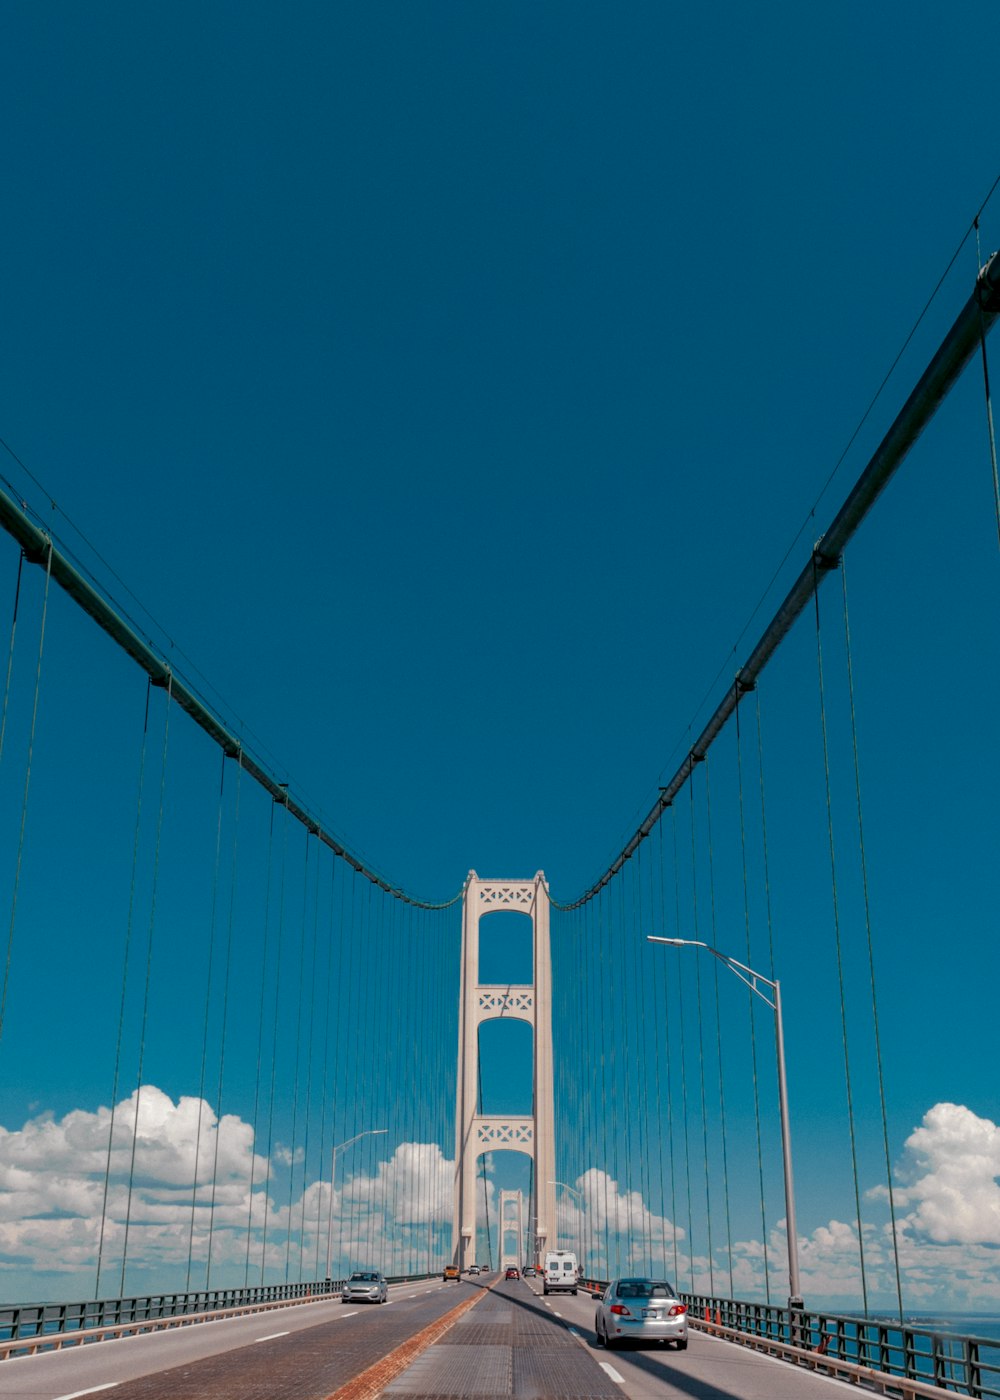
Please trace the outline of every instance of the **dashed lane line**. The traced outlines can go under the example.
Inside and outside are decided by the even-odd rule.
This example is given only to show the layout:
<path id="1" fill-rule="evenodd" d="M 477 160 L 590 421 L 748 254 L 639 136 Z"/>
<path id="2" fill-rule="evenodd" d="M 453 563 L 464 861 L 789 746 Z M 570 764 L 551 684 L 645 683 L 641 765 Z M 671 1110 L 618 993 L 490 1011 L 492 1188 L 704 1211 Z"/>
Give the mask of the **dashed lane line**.
<path id="1" fill-rule="evenodd" d="M 112 1382 L 69 1393 L 55 1398 L 55 1400 L 77 1400 L 77 1397 L 81 1397 L 114 1388 L 118 1383 Z"/>
<path id="2" fill-rule="evenodd" d="M 603 1361 L 599 1363 L 601 1368 L 615 1384 L 624 1385 L 624 1378 L 608 1363 Z"/>
<path id="3" fill-rule="evenodd" d="M 259 1343 L 264 1342 L 289 1335 L 289 1331 L 285 1330 L 254 1339 L 255 1343 Z"/>

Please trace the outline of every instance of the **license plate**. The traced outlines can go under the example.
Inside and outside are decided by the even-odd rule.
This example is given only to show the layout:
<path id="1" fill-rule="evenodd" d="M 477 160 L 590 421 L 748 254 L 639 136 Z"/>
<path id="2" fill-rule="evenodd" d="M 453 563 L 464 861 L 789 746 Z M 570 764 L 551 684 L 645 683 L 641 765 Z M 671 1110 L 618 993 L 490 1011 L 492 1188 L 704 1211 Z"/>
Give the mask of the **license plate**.
<path id="1" fill-rule="evenodd" d="M 660 1310 L 654 1309 L 644 1309 L 642 1313 L 643 1318 L 648 1319 L 659 1320 L 661 1316 Z"/>

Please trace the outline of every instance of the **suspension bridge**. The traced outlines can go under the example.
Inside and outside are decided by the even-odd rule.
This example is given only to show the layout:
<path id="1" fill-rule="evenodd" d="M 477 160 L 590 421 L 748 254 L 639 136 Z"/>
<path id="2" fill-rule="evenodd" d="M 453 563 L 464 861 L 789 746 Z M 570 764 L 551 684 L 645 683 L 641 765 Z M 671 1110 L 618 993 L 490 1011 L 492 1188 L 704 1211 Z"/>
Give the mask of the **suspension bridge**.
<path id="1" fill-rule="evenodd" d="M 0 1291 L 0 1394 L 83 1394 L 113 1387 L 123 1395 L 267 1394 L 774 1395 L 811 1393 L 809 1368 L 910 1393 L 1000 1394 L 1000 1350 L 968 1331 L 953 1343 L 915 1318 L 929 1259 L 963 1277 L 962 1248 L 920 1253 L 913 1230 L 913 1190 L 893 1178 L 900 1134 L 887 1067 L 902 1009 L 878 960 L 878 926 L 913 869 L 872 870 L 870 831 L 914 791 L 908 781 L 865 788 L 864 704 L 893 687 L 896 657 L 867 653 L 864 686 L 856 682 L 856 611 L 871 618 L 880 584 L 867 563 L 849 597 L 855 534 L 917 443 L 947 428 L 932 418 L 959 385 L 974 403 L 969 366 L 980 363 L 995 494 L 981 514 L 1000 522 L 986 341 L 1000 310 L 1000 258 L 993 256 L 783 598 L 634 832 L 589 889 L 562 898 L 556 872 L 470 872 L 440 899 L 406 890 L 353 851 L 98 584 L 24 502 L 0 496 L 11 618 L 0 731 L 4 878 L 10 901 L 0 998 Z M 599 1357 L 587 1295 L 620 1275 L 668 1277 L 695 1325 L 688 1355 Z M 498 1276 L 500 1258 L 537 1270 L 556 1247 L 573 1253 L 580 1291 L 555 1305 L 537 1279 Z M 388 1277 L 391 1308 L 344 1308 L 341 1285 L 358 1268 Z M 840 1130 L 821 1142 L 795 1131 L 808 1094 L 841 1102 Z M 65 1112 L 38 1101 L 36 1066 L 56 1059 Z M 73 729 L 48 722 L 51 692 L 74 694 Z M 958 1106 L 938 1103 L 921 1131 L 954 1131 Z M 792 1172 L 805 1159 L 825 1198 L 804 1200 Z M 822 1276 L 845 1304 L 821 1309 L 813 1296 Z M 73 1037 L 70 1007 L 86 1005 L 86 1036 Z M 97 1102 L 84 1093 L 97 1072 L 107 1087 Z M 77 1343 L 129 1336 L 113 1349 Z M 807 741 L 789 719 L 809 713 Z"/>

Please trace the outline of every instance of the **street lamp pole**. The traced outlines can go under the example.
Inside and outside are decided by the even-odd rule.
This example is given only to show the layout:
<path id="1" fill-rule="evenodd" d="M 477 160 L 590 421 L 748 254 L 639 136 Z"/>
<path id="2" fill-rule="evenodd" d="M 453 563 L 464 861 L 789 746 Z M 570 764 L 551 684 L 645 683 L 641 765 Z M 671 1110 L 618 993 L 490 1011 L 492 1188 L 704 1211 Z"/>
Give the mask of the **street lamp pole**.
<path id="1" fill-rule="evenodd" d="M 582 1205 L 580 1205 L 577 1226 L 577 1249 L 578 1257 L 577 1262 L 579 1267 L 582 1261 Z M 562 1181 L 551 1181 L 547 1184 L 560 1187 L 569 1192 L 578 1202 L 582 1202 L 582 1192 Z"/>
<path id="2" fill-rule="evenodd" d="M 335 1189 L 335 1177 L 337 1157 L 338 1153 L 368 1135 L 377 1135 L 387 1133 L 385 1128 L 375 1130 L 364 1130 L 345 1141 L 334 1146 L 332 1150 L 331 1179 L 331 1203 L 328 1226 L 328 1234 L 325 1281 L 330 1282 L 331 1278 L 332 1256 L 333 1212 Z"/>
<path id="3" fill-rule="evenodd" d="M 789 1283 L 789 1310 L 802 1310 L 803 1304 L 800 1286 L 792 1162 L 780 987 L 780 982 L 766 977 L 702 941 L 647 935 L 647 941 L 679 947 L 688 946 L 705 949 L 732 972 L 775 1012 L 778 1091 L 784 1176 Z M 771 988 L 773 1000 L 762 989 L 762 985 Z"/>

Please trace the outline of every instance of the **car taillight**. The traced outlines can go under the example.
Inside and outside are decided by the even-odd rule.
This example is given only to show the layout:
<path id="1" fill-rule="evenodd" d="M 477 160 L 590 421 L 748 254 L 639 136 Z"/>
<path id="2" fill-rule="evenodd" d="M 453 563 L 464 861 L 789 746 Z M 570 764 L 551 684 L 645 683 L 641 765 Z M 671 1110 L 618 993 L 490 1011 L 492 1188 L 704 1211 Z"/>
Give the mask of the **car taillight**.
<path id="1" fill-rule="evenodd" d="M 688 1311 L 687 1305 L 681 1304 L 674 1304 L 669 1311 L 669 1316 L 683 1316 Z"/>
<path id="2" fill-rule="evenodd" d="M 613 1304 L 610 1309 L 611 1313 L 620 1316 L 627 1316 L 631 1315 L 628 1308 L 620 1304 Z"/>

